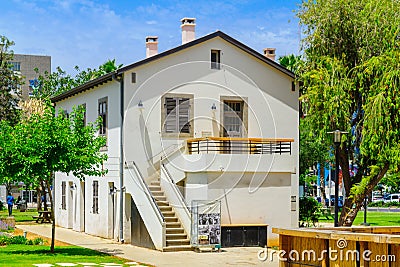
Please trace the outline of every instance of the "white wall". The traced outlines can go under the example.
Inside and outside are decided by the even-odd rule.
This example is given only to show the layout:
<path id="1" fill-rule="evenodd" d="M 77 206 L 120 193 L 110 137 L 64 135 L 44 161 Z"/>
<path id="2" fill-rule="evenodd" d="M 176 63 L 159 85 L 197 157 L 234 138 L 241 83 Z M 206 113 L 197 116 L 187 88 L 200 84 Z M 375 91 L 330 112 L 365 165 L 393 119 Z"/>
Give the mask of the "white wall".
<path id="1" fill-rule="evenodd" d="M 120 118 L 119 83 L 112 81 L 100 86 L 95 90 L 90 90 L 68 98 L 60 102 L 57 102 L 56 109 L 66 110 L 70 113 L 74 107 L 82 104 L 86 104 L 86 119 L 87 123 L 94 122 L 98 117 L 98 100 L 104 97 L 108 97 L 108 114 L 107 149 L 102 151 L 108 155 L 108 159 L 103 168 L 108 169 L 108 173 L 103 177 L 86 177 L 84 183 L 71 175 L 57 173 L 55 185 L 56 192 L 55 201 L 56 222 L 59 226 L 71 228 L 77 231 L 84 231 L 87 233 L 103 237 L 118 239 L 119 235 L 119 193 L 110 196 L 109 183 L 114 183 L 115 187 L 119 188 L 119 152 Z M 93 180 L 99 181 L 99 207 L 98 214 L 93 214 Z M 61 210 L 61 182 L 66 180 L 67 186 L 67 210 Z M 72 191 L 68 187 L 71 181 L 75 187 Z M 114 206 L 111 205 L 111 198 L 114 197 Z M 83 206 L 86 215 L 83 219 Z M 83 193 L 81 186 L 84 186 L 84 198 Z M 110 218 L 114 215 L 114 219 Z"/>
<path id="2" fill-rule="evenodd" d="M 127 109 L 125 116 L 126 122 L 124 129 L 126 161 L 136 161 L 144 174 L 151 175 L 152 169 L 152 158 L 166 148 L 174 144 L 179 144 L 181 140 L 163 137 L 161 130 L 161 96 L 167 93 L 185 93 L 194 95 L 194 137 L 201 137 L 203 132 L 211 132 L 213 136 L 219 136 L 218 122 L 221 115 L 220 100 L 221 96 L 240 96 L 248 99 L 249 110 L 248 137 L 294 138 L 293 149 L 296 158 L 298 143 L 297 133 L 298 127 L 298 91 L 292 93 L 291 88 L 292 79 L 263 62 L 250 56 L 218 38 L 148 64 L 141 66 L 126 73 L 125 78 L 125 105 Z M 222 49 L 222 63 L 227 65 L 220 70 L 210 69 L 209 56 L 211 49 Z M 131 72 L 136 72 L 137 83 L 131 83 Z M 137 106 L 141 100 L 145 108 L 141 112 Z M 216 104 L 217 110 L 213 113 L 211 109 L 212 104 Z"/>
<path id="3" fill-rule="evenodd" d="M 176 138 L 166 137 L 161 133 L 161 97 L 166 93 L 182 93 L 194 95 L 194 108 L 193 137 L 202 137 L 205 132 L 215 136 L 220 136 L 219 124 L 221 117 L 221 96 L 239 96 L 247 100 L 248 108 L 248 137 L 279 138 L 293 138 L 292 155 L 279 157 L 274 160 L 267 157 L 250 157 L 229 159 L 233 172 L 239 165 L 242 172 L 263 172 L 265 177 L 267 170 L 272 171 L 265 164 L 275 166 L 275 174 L 271 173 L 270 177 L 281 177 L 285 181 L 284 185 L 278 183 L 259 187 L 256 193 L 249 195 L 245 186 L 234 187 L 223 176 L 218 189 L 209 184 L 209 174 L 205 172 L 195 174 L 187 170 L 187 182 L 186 195 L 188 200 L 205 198 L 213 199 L 223 191 L 232 190 L 227 196 L 231 215 L 227 216 L 228 207 L 223 208 L 224 221 L 244 222 L 246 218 L 251 218 L 251 222 L 267 221 L 272 225 L 283 227 L 297 225 L 297 212 L 290 212 L 290 195 L 298 196 L 298 90 L 291 92 L 292 79 L 264 62 L 251 56 L 219 38 L 217 38 L 127 71 L 124 76 L 125 94 L 125 125 L 123 129 L 125 160 L 128 164 L 134 160 L 146 178 L 152 175 L 156 168 L 153 164 L 159 160 L 158 154 L 174 145 L 181 144 L 185 140 Z M 108 183 L 113 182 L 118 189 L 118 168 L 114 168 L 114 163 L 119 161 L 119 83 L 112 81 L 59 102 L 57 106 L 70 111 L 73 105 L 86 103 L 87 121 L 94 121 L 97 117 L 97 100 L 108 95 L 108 148 L 106 152 L 112 160 L 104 167 L 112 169 L 106 177 L 99 177 L 99 214 L 91 214 L 92 176 L 85 180 L 86 209 L 85 232 L 101 236 L 110 236 L 109 204 Z M 210 69 L 210 49 L 220 49 L 222 68 L 218 70 Z M 251 209 L 251 215 L 241 211 L 245 202 L 248 206 L 258 202 L 267 203 L 259 209 Z M 57 212 L 57 224 L 64 226 L 68 221 L 68 214 L 62 210 Z M 60 197 L 62 179 L 67 181 L 71 179 L 78 184 L 76 180 L 57 173 L 56 189 Z M 212 161 L 214 173 L 225 160 L 221 157 L 216 161 Z M 195 181 L 208 185 L 199 192 Z M 136 83 L 131 82 L 131 72 L 136 72 Z M 139 100 L 145 105 L 142 110 L 138 109 Z M 228 178 L 235 174 L 224 169 Z M 262 164 L 253 167 L 255 158 Z M 126 230 L 129 226 L 129 218 L 125 218 Z M 187 158 L 192 161 L 189 165 L 196 165 L 194 158 Z M 217 108 L 216 112 L 211 110 L 213 103 Z M 75 225 L 75 229 L 82 229 L 81 225 Z M 231 164 L 238 160 L 242 164 Z M 129 215 L 129 211 L 125 210 L 125 217 Z"/>

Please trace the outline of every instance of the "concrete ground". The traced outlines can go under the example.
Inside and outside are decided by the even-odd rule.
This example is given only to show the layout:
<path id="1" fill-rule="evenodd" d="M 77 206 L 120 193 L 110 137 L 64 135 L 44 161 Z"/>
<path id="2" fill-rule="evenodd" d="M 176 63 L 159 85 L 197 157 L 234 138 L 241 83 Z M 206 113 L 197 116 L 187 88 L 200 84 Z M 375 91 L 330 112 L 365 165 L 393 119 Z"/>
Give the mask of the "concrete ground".
<path id="1" fill-rule="evenodd" d="M 138 247 L 127 244 L 121 244 L 112 240 L 97 237 L 78 232 L 68 229 L 57 227 L 56 232 L 56 239 L 63 242 L 103 252 L 129 260 L 148 264 L 156 266 L 178 266 L 181 264 L 188 266 L 207 266 L 211 265 L 220 266 L 258 266 L 279 267 L 278 259 L 271 262 L 269 257 L 265 262 L 258 259 L 258 253 L 262 248 L 257 247 L 223 248 L 221 252 L 206 252 L 198 253 L 190 251 L 184 252 L 162 252 Z M 17 225 L 17 227 L 23 231 L 31 232 L 44 237 L 51 237 L 51 224 L 41 224 L 39 225 Z M 267 254 L 270 255 L 270 249 Z M 263 257 L 265 254 L 261 254 Z"/>

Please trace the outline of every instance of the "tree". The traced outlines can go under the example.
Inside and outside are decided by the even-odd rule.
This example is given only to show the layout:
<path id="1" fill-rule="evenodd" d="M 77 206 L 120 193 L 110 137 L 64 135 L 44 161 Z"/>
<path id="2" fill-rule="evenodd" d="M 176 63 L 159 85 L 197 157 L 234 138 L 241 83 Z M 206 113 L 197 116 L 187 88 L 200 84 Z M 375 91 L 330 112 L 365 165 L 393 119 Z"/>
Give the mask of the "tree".
<path id="1" fill-rule="evenodd" d="M 76 72 L 75 76 L 69 74 L 60 67 L 57 67 L 55 72 L 50 73 L 46 71 L 44 75 L 40 75 L 38 69 L 34 69 L 38 75 L 38 80 L 39 82 L 37 87 L 33 88 L 33 94 L 36 98 L 45 99 L 61 94 L 81 85 L 82 85 L 89 81 L 100 77 L 106 74 L 114 71 L 123 66 L 121 64 L 117 66 L 117 65 L 114 58 L 113 60 L 109 60 L 104 63 L 100 65 L 98 70 L 96 69 L 87 68 L 86 70 L 82 70 L 77 66 L 74 67 Z"/>
<path id="2" fill-rule="evenodd" d="M 308 115 L 312 129 L 321 140 L 329 140 L 328 131 L 339 129 L 348 131 L 350 135 L 344 136 L 339 147 L 339 162 L 342 172 L 346 196 L 338 225 L 351 225 L 363 203 L 364 198 L 369 195 L 388 170 L 398 172 L 400 164 L 400 115 L 400 97 L 398 93 L 400 82 L 400 2 L 389 0 L 333 0 L 317 1 L 303 1 L 297 13 L 304 31 L 303 49 L 306 60 L 301 72 L 301 79 L 304 83 L 305 91 L 302 97 L 309 105 Z M 349 161 L 358 166 L 358 172 L 354 175 L 350 174 Z"/>
<path id="3" fill-rule="evenodd" d="M 43 113 L 33 113 L 26 116 L 21 122 L 14 126 L 2 127 L 0 135 L 6 130 L 12 134 L 8 144 L 5 139 L 1 147 L 13 147 L 12 151 L 0 150 L 0 157 L 5 157 L 16 154 L 17 158 L 13 158 L 13 162 L 22 166 L 18 171 L 18 178 L 25 183 L 46 188 L 49 195 L 51 206 L 52 234 L 51 251 L 54 251 L 55 222 L 54 218 L 54 200 L 51 188 L 53 181 L 55 172 L 71 173 L 76 177 L 84 179 L 86 175 L 93 176 L 98 176 L 103 175 L 107 172 L 101 168 L 102 164 L 108 155 L 100 152 L 100 148 L 105 145 L 105 139 L 102 137 L 96 137 L 95 134 L 98 129 L 99 121 L 94 124 L 84 125 L 84 112 L 83 108 L 76 108 L 68 117 L 63 114 L 56 116 L 54 109 L 49 103 Z"/>
<path id="4" fill-rule="evenodd" d="M 18 103 L 21 95 L 20 88 L 22 82 L 22 78 L 17 75 L 12 68 L 12 66 L 9 62 L 13 60 L 13 51 L 8 49 L 15 43 L 11 41 L 4 36 L 0 36 L 0 121 L 7 120 L 15 124 L 18 120 Z"/>
<path id="5" fill-rule="evenodd" d="M 322 203 L 325 203 L 326 196 L 325 191 L 325 175 L 324 170 L 330 158 L 329 153 L 329 147 L 326 143 L 326 140 L 318 139 L 310 125 L 309 120 L 306 116 L 307 112 L 307 106 L 305 102 L 300 101 L 300 129 L 299 127 L 300 135 L 300 173 L 301 177 L 306 177 L 309 173 L 309 168 L 315 166 L 315 163 L 320 163 L 320 187 L 322 199 Z M 280 64 L 294 73 L 298 76 L 301 74 L 301 70 L 304 63 L 300 56 L 290 55 L 279 57 L 278 60 Z M 300 86 L 300 95 L 303 95 L 303 86 Z"/>

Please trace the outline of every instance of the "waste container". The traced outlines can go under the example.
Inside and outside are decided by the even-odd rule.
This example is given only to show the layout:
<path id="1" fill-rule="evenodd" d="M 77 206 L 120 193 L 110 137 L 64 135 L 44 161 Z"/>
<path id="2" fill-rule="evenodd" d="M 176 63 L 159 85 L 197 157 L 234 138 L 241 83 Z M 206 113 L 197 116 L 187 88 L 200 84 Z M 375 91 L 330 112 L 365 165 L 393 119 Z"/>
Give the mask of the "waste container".
<path id="1" fill-rule="evenodd" d="M 17 202 L 17 206 L 20 211 L 21 212 L 25 212 L 27 207 L 27 204 L 25 200 L 21 200 L 18 204 Z"/>

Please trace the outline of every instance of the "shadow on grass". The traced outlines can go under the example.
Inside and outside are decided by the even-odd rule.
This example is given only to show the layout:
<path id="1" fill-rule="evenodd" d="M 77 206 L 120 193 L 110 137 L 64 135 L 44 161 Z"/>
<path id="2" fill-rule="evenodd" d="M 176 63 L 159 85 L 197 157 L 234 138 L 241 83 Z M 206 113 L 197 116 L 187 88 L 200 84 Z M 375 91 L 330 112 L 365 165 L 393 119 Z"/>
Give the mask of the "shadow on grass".
<path id="1" fill-rule="evenodd" d="M 12 252 L 13 254 L 28 255 L 46 255 L 50 256 L 54 255 L 55 256 L 59 255 L 66 256 L 94 256 L 92 257 L 101 256 L 108 256 L 108 254 L 110 254 L 115 255 L 113 254 L 121 253 L 121 251 L 114 251 L 105 249 L 104 252 L 101 252 L 84 248 L 78 247 L 56 247 L 53 254 L 48 247 L 43 247 L 39 249 L 28 250 L 24 249 L 17 248 L 19 249 L 11 249 L 7 252 Z M 108 253 L 107 255 L 106 252 Z"/>

